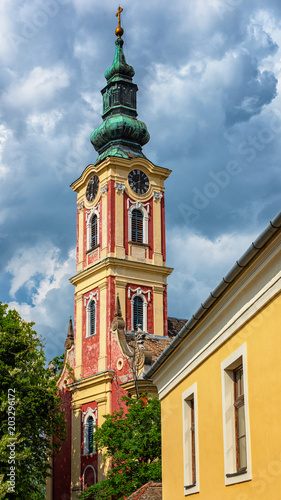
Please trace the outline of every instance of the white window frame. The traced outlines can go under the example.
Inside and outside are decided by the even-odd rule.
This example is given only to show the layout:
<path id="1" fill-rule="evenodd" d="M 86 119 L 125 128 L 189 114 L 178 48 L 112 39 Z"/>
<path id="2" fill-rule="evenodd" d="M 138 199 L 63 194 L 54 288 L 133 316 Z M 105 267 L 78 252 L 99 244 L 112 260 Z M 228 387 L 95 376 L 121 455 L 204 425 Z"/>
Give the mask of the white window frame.
<path id="1" fill-rule="evenodd" d="M 93 455 L 97 453 L 95 447 L 93 449 L 93 453 L 90 454 L 88 451 L 89 446 L 88 443 L 88 421 L 91 416 L 93 419 L 93 426 L 95 426 L 97 421 L 97 409 L 93 410 L 92 408 L 88 407 L 86 413 L 85 411 L 82 415 L 83 429 L 83 455 L 85 456 L 89 456 Z M 95 428 L 93 428 L 93 432 L 95 432 Z"/>
<path id="2" fill-rule="evenodd" d="M 94 292 L 96 293 L 91 292 L 88 297 L 84 297 L 84 302 L 86 309 L 86 338 L 92 337 L 96 335 L 97 333 L 97 307 L 98 295 L 98 291 Z M 91 335 L 91 322 L 90 307 L 92 302 L 96 303 L 95 304 L 95 333 Z"/>
<path id="3" fill-rule="evenodd" d="M 100 208 L 100 204 L 96 205 L 98 206 L 92 208 L 91 210 L 86 212 L 86 218 L 87 226 L 86 224 L 87 230 L 87 251 L 91 250 L 93 248 L 91 245 L 92 224 L 92 220 L 95 215 L 97 216 L 97 245 L 95 246 L 99 245 L 99 228 Z"/>
<path id="4" fill-rule="evenodd" d="M 82 479 L 82 491 L 84 491 L 85 487 L 85 474 L 88 468 L 92 469 L 94 472 L 94 479 L 95 477 L 94 482 L 95 480 L 94 484 L 96 484 L 97 480 L 97 477 L 95 469 L 92 465 L 87 465 L 84 470 L 83 472 Z"/>
<path id="5" fill-rule="evenodd" d="M 145 204 L 143 204 L 139 201 L 133 202 L 128 198 L 127 202 L 128 216 L 128 236 L 129 242 L 132 242 L 132 213 L 134 209 L 140 210 L 142 212 L 143 216 L 143 244 L 148 244 L 148 231 L 149 211 L 149 207 L 150 209 L 149 203 Z"/>
<path id="6" fill-rule="evenodd" d="M 186 496 L 199 492 L 199 453 L 198 430 L 198 416 L 197 393 L 197 383 L 195 383 L 182 394 L 183 425 L 183 449 L 184 471 L 184 495 Z M 194 484 L 192 482 L 192 467 L 193 463 L 192 458 L 192 438 L 190 430 L 191 422 L 191 409 L 188 403 L 192 398 L 194 402 L 194 433 L 195 455 L 195 470 L 196 480 Z"/>
<path id="7" fill-rule="evenodd" d="M 139 287 L 136 289 L 132 289 L 130 286 L 128 289 L 128 296 L 131 300 L 131 327 L 133 331 L 134 306 L 134 298 L 137 296 L 141 297 L 143 301 L 143 331 L 147 333 L 147 313 L 148 303 L 149 300 L 149 303 L 151 299 L 151 295 L 150 290 L 146 291 L 144 291 Z M 148 300 L 147 302 L 146 296 L 145 298 L 146 293 L 148 296 Z M 133 293 L 132 297 L 131 298 L 131 293 Z"/>
<path id="8" fill-rule="evenodd" d="M 225 483 L 226 486 L 251 480 L 252 479 L 251 464 L 250 439 L 250 429 L 249 418 L 248 397 L 247 374 L 247 355 L 246 344 L 243 344 L 225 360 L 221 364 L 222 390 L 223 429 L 224 455 L 224 461 Z M 241 364 L 243 368 L 244 393 L 245 428 L 246 436 L 246 446 L 247 466 L 246 471 L 237 471 L 236 460 L 236 440 L 235 419 L 234 396 L 234 370 L 240 366 Z"/>

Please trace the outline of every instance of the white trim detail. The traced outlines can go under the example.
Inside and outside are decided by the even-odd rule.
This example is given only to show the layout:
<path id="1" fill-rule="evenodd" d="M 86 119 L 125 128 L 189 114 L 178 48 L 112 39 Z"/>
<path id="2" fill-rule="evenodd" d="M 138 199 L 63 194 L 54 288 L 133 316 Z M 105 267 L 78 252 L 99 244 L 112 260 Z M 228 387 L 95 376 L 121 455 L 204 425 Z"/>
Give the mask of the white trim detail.
<path id="1" fill-rule="evenodd" d="M 128 220 L 128 237 L 129 241 L 132 241 L 132 213 L 134 209 L 137 209 L 141 211 L 143 215 L 143 244 L 148 244 L 148 229 L 149 213 L 150 207 L 149 203 L 144 204 L 139 201 L 134 202 L 128 198 L 127 200 Z"/>
<path id="2" fill-rule="evenodd" d="M 148 302 L 150 302 L 151 298 L 151 294 L 150 290 L 146 291 L 144 291 L 139 287 L 135 290 L 130 287 L 128 287 L 128 297 L 131 301 L 131 328 L 133 329 L 134 308 L 134 298 L 137 296 L 141 297 L 143 301 L 143 331 L 147 333 L 147 312 Z M 145 296 L 147 293 L 148 297 L 148 301 Z M 131 296 L 131 292 L 133 293 L 132 298 Z"/>
<path id="3" fill-rule="evenodd" d="M 99 243 L 99 229 L 100 209 L 100 203 L 98 203 L 98 205 L 90 210 L 86 210 L 85 214 L 87 226 L 87 250 L 91 250 L 91 229 L 92 219 L 95 214 L 97 217 L 97 246 Z"/>
<path id="4" fill-rule="evenodd" d="M 100 189 L 100 192 L 102 196 L 108 192 L 108 184 L 104 184 Z"/>
<path id="5" fill-rule="evenodd" d="M 265 286 L 260 290 L 256 280 L 256 285 L 252 289 L 252 296 L 245 301 L 243 306 L 235 309 L 235 301 L 236 297 L 240 291 L 240 282 L 233 290 L 231 303 L 234 304 L 229 313 L 223 316 L 225 308 L 230 304 L 227 298 L 223 304 L 220 304 L 220 312 L 224 325 L 217 330 L 215 321 L 217 313 L 211 317 L 211 321 L 207 319 L 187 337 L 179 350 L 173 354 L 173 368 L 161 369 L 157 374 L 153 376 L 153 382 L 157 387 L 160 400 L 182 380 L 211 354 L 237 331 L 281 290 L 281 271 L 276 274 L 276 270 L 274 277 L 268 280 Z M 244 286 L 248 285 L 250 280 L 254 278 L 261 270 L 261 277 L 264 266 L 258 268 L 254 268 L 253 274 L 244 280 Z M 265 258 L 264 265 L 268 262 Z M 236 342 L 240 341 L 239 335 Z M 269 273 L 270 275 L 270 268 L 268 265 Z M 202 341 L 201 337 L 205 333 Z"/>
<path id="6" fill-rule="evenodd" d="M 93 419 L 93 424 L 95 427 L 97 420 L 97 407 L 94 411 L 92 408 L 88 407 L 86 412 L 82 412 L 83 433 L 83 455 L 89 455 L 88 450 L 88 423 L 87 423 L 89 418 L 92 417 Z M 92 454 L 96 454 L 96 450 L 94 449 Z M 93 429 L 93 432 L 95 432 L 95 429 Z"/>
<path id="7" fill-rule="evenodd" d="M 82 491 L 84 491 L 85 487 L 85 474 L 87 469 L 90 468 L 94 471 L 94 483 L 95 485 L 97 481 L 96 480 L 96 472 L 93 466 L 91 465 L 87 465 L 84 470 L 83 472 L 82 479 Z"/>
<path id="8" fill-rule="evenodd" d="M 90 332 L 91 332 L 90 315 L 90 304 L 95 301 L 95 309 L 96 307 L 95 314 L 95 334 L 93 335 L 96 335 L 96 328 L 97 308 L 97 302 L 99 299 L 99 290 L 95 291 L 97 292 L 92 292 L 86 297 L 84 297 L 84 306 L 86 309 L 86 338 L 90 337 L 92 336 Z"/>
<path id="9" fill-rule="evenodd" d="M 154 201 L 158 201 L 157 200 L 160 202 L 161 202 L 163 195 L 163 193 L 161 192 L 153 191 L 153 197 Z"/>
<path id="10" fill-rule="evenodd" d="M 184 496 L 199 492 L 199 457 L 198 430 L 198 426 L 197 407 L 198 409 L 197 400 L 197 384 L 195 383 L 182 394 L 183 424 L 183 444 L 184 466 Z M 192 462 L 192 447 L 191 424 L 191 407 L 189 403 L 192 399 L 194 402 L 194 433 L 195 455 L 195 482 L 193 485 Z"/>
<path id="11" fill-rule="evenodd" d="M 81 212 L 84 208 L 84 202 L 82 201 L 78 203 L 77 206 L 78 211 Z"/>
<path id="12" fill-rule="evenodd" d="M 115 181 L 114 187 L 117 193 L 120 191 L 123 195 L 124 194 L 125 188 L 125 184 L 120 183 L 116 182 Z"/>
<path id="13" fill-rule="evenodd" d="M 248 408 L 247 368 L 247 362 L 246 343 L 242 345 L 226 359 L 221 364 L 222 388 L 223 427 L 224 455 L 225 481 L 225 485 L 230 485 L 247 481 L 252 480 L 251 465 L 250 440 L 249 413 Z M 246 443 L 247 468 L 245 473 L 237 473 L 236 462 L 236 439 L 235 420 L 234 397 L 234 383 L 233 370 L 240 365 L 243 365 L 244 392 L 245 425 Z"/>
<path id="14" fill-rule="evenodd" d="M 135 294 L 134 295 L 132 298 L 137 295 L 140 296 L 145 296 L 147 293 L 148 297 L 148 302 L 152 301 L 151 300 L 151 292 L 150 290 L 144 291 L 139 287 L 135 289 L 133 289 L 130 287 L 128 287 L 128 298 L 131 299 L 131 293 Z"/>

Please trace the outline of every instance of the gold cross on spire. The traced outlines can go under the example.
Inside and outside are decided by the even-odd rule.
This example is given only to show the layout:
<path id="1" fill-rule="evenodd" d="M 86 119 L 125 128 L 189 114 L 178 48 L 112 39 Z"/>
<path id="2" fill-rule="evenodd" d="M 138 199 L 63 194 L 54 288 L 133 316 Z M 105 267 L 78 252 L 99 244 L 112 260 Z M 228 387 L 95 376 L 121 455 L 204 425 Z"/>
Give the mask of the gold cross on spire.
<path id="1" fill-rule="evenodd" d="M 116 17 L 118 17 L 118 26 L 115 31 L 116 36 L 120 39 L 124 32 L 124 31 L 122 27 L 121 26 L 121 13 L 123 10 L 124 9 L 119 6 L 118 8 L 118 12 L 116 13 Z"/>

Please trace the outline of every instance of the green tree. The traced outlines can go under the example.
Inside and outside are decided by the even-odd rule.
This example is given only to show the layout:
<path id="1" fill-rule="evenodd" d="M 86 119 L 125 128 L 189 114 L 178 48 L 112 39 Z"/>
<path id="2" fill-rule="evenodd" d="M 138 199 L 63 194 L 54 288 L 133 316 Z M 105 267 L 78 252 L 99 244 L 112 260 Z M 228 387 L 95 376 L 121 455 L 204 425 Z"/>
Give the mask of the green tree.
<path id="1" fill-rule="evenodd" d="M 124 397 L 125 406 L 111 415 L 105 415 L 105 422 L 96 429 L 95 437 L 98 449 L 103 453 L 104 460 L 110 460 L 111 466 L 108 471 L 105 480 L 87 488 L 79 495 L 81 500 L 91 499 L 98 500 L 107 500 L 111 498 L 115 500 L 122 500 L 150 480 L 161 480 L 161 424 L 160 403 L 158 399 L 143 395 L 139 399 Z"/>
<path id="2" fill-rule="evenodd" d="M 57 394 L 57 377 L 52 377 L 50 370 L 46 366 L 46 362 L 42 343 L 33 328 L 33 323 L 28 323 L 22 320 L 18 312 L 14 310 L 8 310 L 8 305 L 0 303 L 0 405 L 1 409 L 0 424 L 0 499 L 9 498 L 14 498 L 18 500 L 44 500 L 44 487 L 48 471 L 48 458 L 52 455 L 52 451 L 60 448 L 59 440 L 65 439 L 66 433 L 64 414 L 61 408 L 61 400 Z M 15 473 L 15 488 L 9 483 Z M 57 436 L 53 441 L 48 436 Z"/>

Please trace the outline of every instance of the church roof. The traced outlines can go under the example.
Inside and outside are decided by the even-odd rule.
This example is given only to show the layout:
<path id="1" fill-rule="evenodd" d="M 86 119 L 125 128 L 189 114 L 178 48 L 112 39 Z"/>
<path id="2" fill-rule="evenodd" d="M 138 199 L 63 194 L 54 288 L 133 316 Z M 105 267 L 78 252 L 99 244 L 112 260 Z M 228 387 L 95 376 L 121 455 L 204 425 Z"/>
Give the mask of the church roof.
<path id="1" fill-rule="evenodd" d="M 151 334 L 146 333 L 145 338 L 143 345 L 144 349 L 151 354 L 152 364 L 161 354 L 167 347 L 170 343 L 172 339 L 166 336 L 159 336 Z M 130 347 L 134 347 L 136 340 L 136 336 L 134 332 L 125 332 L 127 342 Z"/>
<path id="2" fill-rule="evenodd" d="M 162 483 L 160 482 L 156 482 L 150 481 L 150 482 L 146 484 L 140 488 L 135 492 L 129 496 L 126 500 L 162 500 Z"/>
<path id="3" fill-rule="evenodd" d="M 120 24 L 120 15 L 123 9 L 118 8 L 118 27 L 115 32 L 117 38 L 115 42 L 116 47 L 114 59 L 112 65 L 105 73 L 107 84 L 101 92 L 103 97 L 103 112 L 102 116 L 103 120 L 102 124 L 92 132 L 90 140 L 99 155 L 96 164 L 99 163 L 109 156 L 115 156 L 127 159 L 138 157 L 144 157 L 141 147 L 149 141 L 150 137 L 145 123 L 137 119 L 137 108 L 136 99 L 137 85 L 131 81 L 135 73 L 133 67 L 127 64 L 123 49 L 124 40 L 121 37 L 124 31 Z"/>

